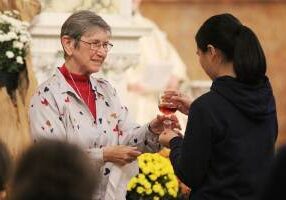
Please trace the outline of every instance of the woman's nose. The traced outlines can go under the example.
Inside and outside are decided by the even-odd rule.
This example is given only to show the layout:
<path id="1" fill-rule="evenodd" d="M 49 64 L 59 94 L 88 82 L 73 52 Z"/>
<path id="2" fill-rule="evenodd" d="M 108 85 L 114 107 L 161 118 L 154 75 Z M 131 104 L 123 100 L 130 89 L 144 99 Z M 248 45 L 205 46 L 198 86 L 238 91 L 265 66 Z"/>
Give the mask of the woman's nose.
<path id="1" fill-rule="evenodd" d="M 107 55 L 107 51 L 104 49 L 102 45 L 96 50 L 96 54 L 103 57 Z"/>

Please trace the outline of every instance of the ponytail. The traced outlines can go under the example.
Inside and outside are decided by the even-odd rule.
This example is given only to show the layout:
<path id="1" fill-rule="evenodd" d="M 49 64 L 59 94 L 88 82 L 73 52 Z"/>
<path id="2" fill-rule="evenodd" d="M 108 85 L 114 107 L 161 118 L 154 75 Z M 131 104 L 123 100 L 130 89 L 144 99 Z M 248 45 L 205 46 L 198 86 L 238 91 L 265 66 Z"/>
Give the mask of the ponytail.
<path id="1" fill-rule="evenodd" d="M 263 80 L 265 76 L 266 70 L 266 61 L 264 53 L 262 48 L 258 39 L 251 29 L 245 26 L 243 26 L 239 20 L 231 14 L 226 13 L 224 14 L 216 15 L 211 17 L 205 21 L 198 31 L 195 37 L 198 48 L 204 52 L 206 52 L 209 44 L 213 45 L 215 48 L 220 49 L 223 54 L 226 61 L 233 62 L 234 71 L 236 75 L 238 81 L 248 84 L 256 84 Z"/>
<path id="2" fill-rule="evenodd" d="M 238 81 L 249 84 L 256 84 L 263 80 L 266 72 L 266 61 L 264 53 L 262 48 L 258 39 L 254 33 L 251 29 L 245 26 L 241 25 L 237 34 L 235 42 L 233 60 L 234 71 L 235 71 Z"/>

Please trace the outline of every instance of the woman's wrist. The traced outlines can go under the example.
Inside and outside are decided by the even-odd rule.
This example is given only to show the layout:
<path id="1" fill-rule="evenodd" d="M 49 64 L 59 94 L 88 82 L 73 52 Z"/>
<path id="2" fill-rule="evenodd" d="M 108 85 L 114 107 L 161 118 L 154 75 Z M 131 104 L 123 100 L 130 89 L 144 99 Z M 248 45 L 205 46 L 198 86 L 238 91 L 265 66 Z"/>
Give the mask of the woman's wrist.
<path id="1" fill-rule="evenodd" d="M 173 138 L 169 140 L 169 144 L 170 148 L 171 149 L 176 146 L 181 144 L 181 143 L 183 140 L 183 138 L 179 136 L 175 136 L 177 137 L 173 137 Z"/>
<path id="2" fill-rule="evenodd" d="M 110 148 L 106 147 L 103 147 L 103 161 L 106 162 L 110 161 L 110 155 L 109 157 L 110 153 Z"/>
<path id="3" fill-rule="evenodd" d="M 148 131 L 156 135 L 158 135 L 158 133 L 152 129 L 151 124 L 151 122 L 150 122 L 147 127 L 148 127 Z"/>

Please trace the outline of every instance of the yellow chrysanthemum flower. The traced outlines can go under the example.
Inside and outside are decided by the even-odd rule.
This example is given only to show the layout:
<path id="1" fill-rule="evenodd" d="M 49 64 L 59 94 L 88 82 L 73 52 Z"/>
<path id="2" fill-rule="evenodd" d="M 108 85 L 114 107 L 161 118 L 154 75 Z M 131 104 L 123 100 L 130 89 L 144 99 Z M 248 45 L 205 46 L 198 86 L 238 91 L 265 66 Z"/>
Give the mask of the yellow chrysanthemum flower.
<path id="1" fill-rule="evenodd" d="M 166 158 L 156 153 L 144 153 L 138 157 L 138 162 L 140 173 L 136 176 L 131 179 L 127 186 L 128 193 L 133 194 L 137 194 L 137 196 L 150 198 L 159 200 L 164 197 L 168 197 L 169 199 L 176 198 L 178 194 L 179 189 L 179 185 L 173 169 L 169 159 Z"/>
<path id="2" fill-rule="evenodd" d="M 144 188 L 140 186 L 138 186 L 136 190 L 139 194 L 142 194 L 144 192 Z"/>

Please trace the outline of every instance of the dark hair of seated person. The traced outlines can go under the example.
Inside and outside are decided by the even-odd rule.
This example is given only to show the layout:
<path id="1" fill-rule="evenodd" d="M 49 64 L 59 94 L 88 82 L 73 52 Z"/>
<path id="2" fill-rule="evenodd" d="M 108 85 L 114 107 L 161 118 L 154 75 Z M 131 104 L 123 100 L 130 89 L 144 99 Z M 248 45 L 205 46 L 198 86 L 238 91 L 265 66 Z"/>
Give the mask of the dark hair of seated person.
<path id="1" fill-rule="evenodd" d="M 4 196 L 2 195 L 6 196 L 6 188 L 9 181 L 12 170 L 11 171 L 12 165 L 12 161 L 10 153 L 8 150 L 6 145 L 1 141 L 0 142 L 0 199 Z"/>
<path id="2" fill-rule="evenodd" d="M 75 145 L 54 140 L 44 140 L 36 143 L 26 150 L 20 159 L 16 167 L 11 187 L 11 199 L 14 200 L 71 200 L 91 200 L 96 183 L 95 172 L 93 165 L 84 151 Z"/>

